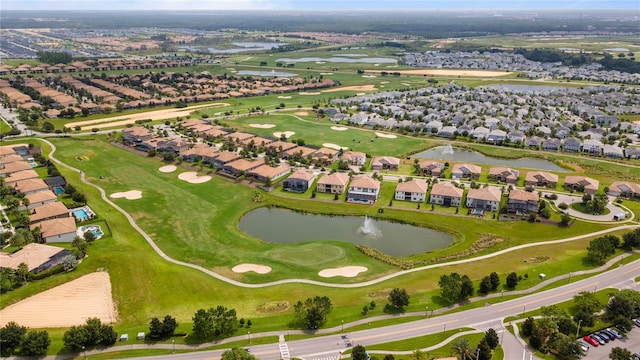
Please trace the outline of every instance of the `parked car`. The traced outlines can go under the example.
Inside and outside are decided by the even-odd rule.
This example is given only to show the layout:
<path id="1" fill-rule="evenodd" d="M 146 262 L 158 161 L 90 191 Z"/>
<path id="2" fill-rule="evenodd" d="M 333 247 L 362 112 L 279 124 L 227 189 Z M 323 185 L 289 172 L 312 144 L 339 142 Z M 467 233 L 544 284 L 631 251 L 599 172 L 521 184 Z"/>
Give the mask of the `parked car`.
<path id="1" fill-rule="evenodd" d="M 579 341 L 578 343 L 582 351 L 583 355 L 585 354 L 589 351 L 589 347 L 586 343 Z"/>
<path id="2" fill-rule="evenodd" d="M 608 343 L 608 342 L 613 340 L 616 338 L 606 330 L 603 329 L 595 333 Z"/>
<path id="3" fill-rule="evenodd" d="M 590 336 L 589 335 L 585 335 L 583 338 L 584 341 L 591 345 L 595 347 L 597 347 L 600 345 L 599 342 Z"/>
<path id="4" fill-rule="evenodd" d="M 601 345 L 604 345 L 608 342 L 606 341 L 605 341 L 603 337 L 599 336 L 600 335 L 593 333 L 595 334 L 590 334 L 590 338 L 591 337 Z"/>
<path id="5" fill-rule="evenodd" d="M 640 327 L 640 318 L 634 318 L 636 319 L 632 319 L 633 323 L 637 326 Z"/>
<path id="6" fill-rule="evenodd" d="M 605 329 L 610 333 L 614 335 L 617 339 L 622 339 L 622 334 L 614 329 L 609 328 Z"/>

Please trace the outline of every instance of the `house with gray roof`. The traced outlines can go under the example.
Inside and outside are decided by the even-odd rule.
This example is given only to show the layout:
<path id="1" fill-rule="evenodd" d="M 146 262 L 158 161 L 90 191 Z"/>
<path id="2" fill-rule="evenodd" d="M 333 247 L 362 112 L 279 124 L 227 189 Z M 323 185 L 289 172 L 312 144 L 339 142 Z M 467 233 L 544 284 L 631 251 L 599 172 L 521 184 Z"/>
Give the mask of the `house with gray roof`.
<path id="1" fill-rule="evenodd" d="M 481 126 L 472 130 L 471 135 L 474 139 L 478 140 L 482 140 L 486 139 L 490 131 L 488 128 Z"/>
<path id="2" fill-rule="evenodd" d="M 453 137 L 457 129 L 455 126 L 444 126 L 438 131 L 437 136 L 450 138 Z"/>
<path id="3" fill-rule="evenodd" d="M 513 143 L 524 142 L 525 138 L 525 136 L 523 132 L 518 130 L 514 130 L 507 133 L 507 140 Z"/>
<path id="4" fill-rule="evenodd" d="M 505 131 L 498 129 L 494 129 L 489 132 L 486 138 L 487 141 L 493 143 L 498 143 L 502 142 L 506 140 L 507 133 Z"/>
<path id="5" fill-rule="evenodd" d="M 603 147 L 603 143 L 598 140 L 592 139 L 587 139 L 583 141 L 582 152 L 588 153 L 591 155 L 601 156 L 600 155 Z"/>
<path id="6" fill-rule="evenodd" d="M 603 147 L 603 155 L 606 157 L 618 159 L 622 159 L 624 156 L 623 149 L 616 145 L 605 144 Z"/>
<path id="7" fill-rule="evenodd" d="M 536 136 L 527 136 L 525 140 L 525 146 L 538 149 L 540 146 L 542 142 L 542 140 L 540 137 Z"/>
<path id="8" fill-rule="evenodd" d="M 571 137 L 564 139 L 562 145 L 562 150 L 565 152 L 580 152 L 581 148 L 582 145 L 580 140 L 574 137 Z"/>
<path id="9" fill-rule="evenodd" d="M 625 155 L 625 156 L 630 159 L 636 159 L 640 158 L 640 148 L 634 147 L 628 147 L 624 149 Z"/>
<path id="10" fill-rule="evenodd" d="M 560 140 L 555 138 L 551 138 L 543 140 L 542 147 L 543 150 L 552 151 L 558 151 L 560 147 Z"/>

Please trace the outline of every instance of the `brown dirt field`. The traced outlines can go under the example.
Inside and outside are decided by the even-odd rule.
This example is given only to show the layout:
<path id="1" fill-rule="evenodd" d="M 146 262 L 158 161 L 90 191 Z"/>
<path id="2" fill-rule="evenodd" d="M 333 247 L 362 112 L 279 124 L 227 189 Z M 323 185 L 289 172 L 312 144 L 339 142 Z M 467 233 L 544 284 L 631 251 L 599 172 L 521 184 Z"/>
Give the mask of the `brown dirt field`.
<path id="1" fill-rule="evenodd" d="M 368 84 L 370 85 L 356 86 L 349 86 L 334 88 L 326 90 L 323 90 L 322 93 L 327 93 L 341 91 L 374 91 L 378 89 L 372 84 Z"/>
<path id="2" fill-rule="evenodd" d="M 192 106 L 184 108 L 175 108 L 151 111 L 127 115 L 123 115 L 86 121 L 73 122 L 65 124 L 65 127 L 69 128 L 73 128 L 76 126 L 81 126 L 81 130 L 85 130 L 95 128 L 101 128 L 132 124 L 139 120 L 149 119 L 156 120 L 164 120 L 187 115 L 192 111 L 203 108 L 219 106 L 229 106 L 229 103 L 214 103 L 212 104 L 207 104 Z"/>
<path id="3" fill-rule="evenodd" d="M 423 69 L 419 70 L 397 70 L 393 71 L 405 75 L 425 75 L 448 76 L 455 76 L 478 77 L 492 77 L 503 76 L 511 74 L 511 72 L 496 71 L 476 70 L 465 70 L 443 69 Z M 377 70 L 366 70 L 367 73 L 375 73 L 380 72 Z"/>
<path id="4" fill-rule="evenodd" d="M 43 328 L 66 327 L 84 324 L 87 318 L 96 317 L 105 323 L 116 322 L 117 316 L 112 296 L 110 279 L 108 272 L 95 272 L 35 295 L 10 306 L 0 311 L 0 327 L 11 321 L 30 328 Z"/>

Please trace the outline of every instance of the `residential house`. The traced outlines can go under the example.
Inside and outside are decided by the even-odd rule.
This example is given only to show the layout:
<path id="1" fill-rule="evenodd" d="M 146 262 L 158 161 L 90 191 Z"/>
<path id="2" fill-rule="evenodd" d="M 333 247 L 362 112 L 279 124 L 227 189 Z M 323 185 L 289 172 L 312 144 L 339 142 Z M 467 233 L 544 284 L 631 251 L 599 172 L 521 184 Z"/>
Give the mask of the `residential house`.
<path id="1" fill-rule="evenodd" d="M 542 139 L 540 137 L 536 136 L 527 136 L 524 142 L 526 147 L 538 149 L 542 143 Z"/>
<path id="2" fill-rule="evenodd" d="M 599 181 L 594 179 L 582 176 L 566 176 L 564 186 L 566 188 L 585 192 L 583 193 L 592 195 L 596 193 L 598 189 L 599 185 Z"/>
<path id="3" fill-rule="evenodd" d="M 42 239 L 47 243 L 58 242 L 72 242 L 77 235 L 75 230 L 77 230 L 75 220 L 71 217 L 65 217 L 63 218 L 59 218 L 47 220 L 30 225 L 30 229 L 32 230 L 39 226 L 42 235 Z"/>
<path id="4" fill-rule="evenodd" d="M 552 138 L 547 138 L 549 139 L 544 139 L 542 143 L 542 148 L 543 150 L 552 151 L 558 151 L 560 148 L 561 143 L 560 139 Z"/>
<path id="5" fill-rule="evenodd" d="M 30 170 L 26 170 L 13 173 L 7 177 L 5 179 L 5 185 L 9 186 L 13 186 L 16 182 L 23 180 L 40 178 L 38 174 L 35 170 L 29 169 Z"/>
<path id="6" fill-rule="evenodd" d="M 445 166 L 444 164 L 436 161 L 423 161 L 418 163 L 422 175 L 426 176 L 437 177 L 437 178 L 441 177 Z"/>
<path id="7" fill-rule="evenodd" d="M 307 191 L 311 186 L 317 175 L 313 173 L 313 172 L 303 168 L 299 168 L 294 172 L 288 178 L 284 180 L 283 185 L 283 190 L 292 192 L 303 193 Z"/>
<path id="8" fill-rule="evenodd" d="M 428 184 L 424 180 L 420 179 L 415 179 L 413 180 L 407 181 L 399 183 L 396 187 L 395 194 L 395 199 L 421 203 L 425 201 L 426 196 L 428 188 Z"/>
<path id="9" fill-rule="evenodd" d="M 73 251 L 59 247 L 36 243 L 31 243 L 26 245 L 21 249 L 13 253 L 0 252 L 0 268 L 7 268 L 16 270 L 21 263 L 26 263 L 30 272 L 37 273 L 48 269 L 62 263 L 63 260 L 66 256 L 73 255 Z"/>
<path id="10" fill-rule="evenodd" d="M 39 179 L 32 179 L 22 180 L 17 182 L 12 186 L 15 190 L 25 195 L 36 193 L 42 191 L 49 190 L 48 186 L 43 180 L 38 178 Z"/>
<path id="11" fill-rule="evenodd" d="M 367 204 L 373 204 L 378 199 L 381 184 L 380 181 L 366 175 L 357 175 L 351 182 L 347 194 L 347 202 Z"/>
<path id="12" fill-rule="evenodd" d="M 570 137 L 563 140 L 562 149 L 565 152 L 580 152 L 582 146 L 581 142 L 578 138 L 572 137 Z"/>
<path id="13" fill-rule="evenodd" d="M 323 147 L 319 149 L 314 153 L 313 152 L 313 157 L 319 160 L 320 161 L 322 166 L 328 166 L 336 160 L 338 156 L 338 150 Z"/>
<path id="14" fill-rule="evenodd" d="M 317 182 L 316 187 L 316 191 L 322 193 L 327 193 L 342 194 L 345 190 L 348 183 L 349 183 L 350 177 L 347 173 L 335 172 L 335 173 L 327 175 L 322 176 Z"/>
<path id="15" fill-rule="evenodd" d="M 592 139 L 586 139 L 583 141 L 582 152 L 588 153 L 592 155 L 600 156 L 603 147 L 603 143 L 598 140 Z"/>
<path id="16" fill-rule="evenodd" d="M 64 189 L 67 184 L 66 180 L 64 177 L 60 176 L 55 176 L 53 177 L 45 178 L 44 181 L 47 185 L 49 188 L 49 190 L 54 191 L 54 194 L 56 188 L 60 189 Z"/>
<path id="17" fill-rule="evenodd" d="M 474 179 L 479 177 L 481 172 L 481 167 L 475 165 L 469 164 L 454 164 L 453 168 L 451 173 L 452 179 L 461 179 L 463 178 Z"/>
<path id="18" fill-rule="evenodd" d="M 298 146 L 296 144 L 284 141 L 278 140 L 266 145 L 266 149 L 272 152 L 275 152 L 278 156 L 282 156 L 283 155 L 285 151 L 289 150 Z"/>
<path id="19" fill-rule="evenodd" d="M 480 209 L 486 211 L 496 211 L 498 210 L 501 198 L 501 190 L 497 188 L 493 187 L 482 187 L 477 189 L 470 189 L 467 195 L 466 207 L 473 209 Z"/>
<path id="20" fill-rule="evenodd" d="M 219 172 L 223 175 L 226 175 L 235 178 L 237 178 L 263 165 L 264 161 L 263 159 L 251 160 L 241 158 L 234 161 L 225 164 Z"/>
<path id="21" fill-rule="evenodd" d="M 176 138 L 168 140 L 161 139 L 163 140 L 158 140 L 157 151 L 162 152 L 178 154 L 187 150 L 191 147 L 192 143 L 189 140 L 181 138 Z"/>
<path id="22" fill-rule="evenodd" d="M 248 133 L 240 132 L 233 132 L 235 133 L 231 133 L 226 136 L 227 140 L 229 140 L 238 143 L 255 137 L 256 135 Z"/>
<path id="23" fill-rule="evenodd" d="M 457 207 L 461 205 L 464 190 L 455 186 L 449 182 L 438 182 L 433 185 L 431 190 L 430 197 L 430 203 L 442 205 L 447 206 L 452 206 Z"/>
<path id="24" fill-rule="evenodd" d="M 510 184 L 516 184 L 519 176 L 519 171 L 510 168 L 504 167 L 494 167 L 489 169 L 489 173 L 488 178 L 491 180 L 499 182 L 504 182 Z"/>
<path id="25" fill-rule="evenodd" d="M 30 210 L 29 218 L 31 223 L 35 223 L 40 222 L 46 220 L 58 218 L 70 217 L 71 215 L 68 208 L 64 204 L 60 202 L 53 202 L 41 205 Z"/>
<path id="26" fill-rule="evenodd" d="M 297 146 L 283 152 L 283 158 L 286 159 L 294 158 L 297 156 L 299 156 L 301 160 L 310 156 L 317 151 L 317 149 L 309 147 L 303 146 Z"/>
<path id="27" fill-rule="evenodd" d="M 444 126 L 437 132 L 437 136 L 442 137 L 450 138 L 454 136 L 457 130 L 458 129 L 454 126 Z"/>
<path id="28" fill-rule="evenodd" d="M 617 182 L 613 182 L 609 187 L 607 194 L 613 196 L 617 196 L 615 197 L 621 196 L 627 198 L 631 198 L 640 197 L 640 185 L 635 183 L 623 181 L 619 181 Z"/>
<path id="29" fill-rule="evenodd" d="M 264 164 L 254 169 L 247 172 L 247 177 L 253 178 L 260 182 L 267 182 L 268 179 L 274 181 L 290 173 L 293 168 L 288 164 L 284 163 L 274 167 L 272 167 L 266 164 Z"/>
<path id="30" fill-rule="evenodd" d="M 21 171 L 27 170 L 31 170 L 32 169 L 26 161 L 20 161 L 18 162 L 13 162 L 2 165 L 0 165 L 1 166 L 0 171 L 0 176 L 5 177 L 7 177 L 14 173 Z"/>
<path id="31" fill-rule="evenodd" d="M 531 192 L 520 189 L 512 189 L 509 193 L 508 201 L 507 204 L 509 212 L 516 213 L 533 212 L 537 212 L 538 208 L 539 196 L 537 192 Z"/>
<path id="32" fill-rule="evenodd" d="M 522 131 L 514 130 L 515 131 L 510 131 L 507 135 L 507 140 L 512 143 L 523 143 L 525 139 L 525 135 Z"/>
<path id="33" fill-rule="evenodd" d="M 24 159 L 23 157 L 17 154 L 8 154 L 10 155 L 0 156 L 0 165 L 2 165 L 13 162 L 19 161 L 23 161 Z"/>
<path id="34" fill-rule="evenodd" d="M 486 139 L 487 141 L 488 142 L 496 144 L 496 143 L 500 143 L 505 141 L 507 137 L 507 133 L 505 131 L 498 129 L 494 129 L 489 132 Z"/>
<path id="35" fill-rule="evenodd" d="M 49 190 L 44 190 L 46 191 L 41 191 L 29 194 L 25 196 L 25 200 L 29 203 L 25 206 L 24 204 L 19 207 L 18 206 L 18 210 L 32 209 L 39 206 L 57 201 L 57 196 L 53 192 Z"/>
<path id="36" fill-rule="evenodd" d="M 471 131 L 471 137 L 476 140 L 485 140 L 487 137 L 490 131 L 491 130 L 487 128 L 482 126 L 479 126 Z"/>
<path id="37" fill-rule="evenodd" d="M 603 147 L 603 154 L 605 157 L 617 159 L 622 159 L 624 156 L 623 149 L 621 148 L 617 145 L 605 144 Z"/>
<path id="38" fill-rule="evenodd" d="M 626 147 L 625 150 L 625 156 L 629 158 L 630 159 L 639 159 L 640 157 L 640 148 L 634 147 Z"/>
<path id="39" fill-rule="evenodd" d="M 374 171 L 386 170 L 397 171 L 400 164 L 400 159 L 398 158 L 387 156 L 380 156 L 378 157 L 374 157 L 371 163 L 373 172 Z"/>
<path id="40" fill-rule="evenodd" d="M 347 162 L 349 165 L 354 166 L 361 166 L 365 164 L 366 162 L 366 154 L 361 152 L 350 151 L 346 151 L 342 156 L 342 160 Z"/>
<path id="41" fill-rule="evenodd" d="M 130 144 L 139 143 L 148 140 L 156 136 L 153 131 L 141 126 L 135 126 L 130 128 L 126 128 L 122 131 L 124 143 L 132 143 Z"/>
<path id="42" fill-rule="evenodd" d="M 236 152 L 228 151 L 223 151 L 218 154 L 218 156 L 213 159 L 212 160 L 212 164 L 215 168 L 220 169 L 221 169 L 227 164 L 236 160 L 240 159 L 240 154 L 239 156 Z"/>
<path id="43" fill-rule="evenodd" d="M 220 154 L 217 148 L 204 143 L 200 143 L 195 145 L 195 146 L 180 153 L 180 155 L 184 161 L 190 162 L 194 162 L 201 161 L 205 164 L 212 164 L 215 158 Z"/>
<path id="44" fill-rule="evenodd" d="M 555 188 L 558 182 L 558 175 L 553 174 L 548 172 L 536 171 L 527 172 L 525 179 L 525 186 L 530 187 L 542 187 Z"/>

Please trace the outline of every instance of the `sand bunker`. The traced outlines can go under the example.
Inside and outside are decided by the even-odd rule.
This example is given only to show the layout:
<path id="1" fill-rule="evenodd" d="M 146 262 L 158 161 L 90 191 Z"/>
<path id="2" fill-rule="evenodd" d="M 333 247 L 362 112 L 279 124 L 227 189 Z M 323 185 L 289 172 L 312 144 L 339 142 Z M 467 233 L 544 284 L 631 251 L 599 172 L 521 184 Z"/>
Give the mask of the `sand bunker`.
<path id="1" fill-rule="evenodd" d="M 366 78 L 374 78 L 377 76 L 373 75 L 364 75 L 361 77 Z"/>
<path id="2" fill-rule="evenodd" d="M 389 83 L 389 81 L 381 81 L 380 84 L 385 84 Z"/>
<path id="3" fill-rule="evenodd" d="M 65 327 L 84 324 L 87 318 L 96 317 L 105 323 L 115 322 L 117 317 L 113 301 L 109 276 L 107 272 L 95 272 L 40 293 L 0 310 L 0 326 L 5 326 L 9 321 L 14 321 L 21 325 L 31 328 L 42 328 Z"/>
<path id="4" fill-rule="evenodd" d="M 319 95 L 322 93 L 318 92 L 300 92 L 299 95 Z"/>
<path id="5" fill-rule="evenodd" d="M 274 132 L 273 134 L 274 136 L 279 138 L 283 136 L 284 134 L 285 138 L 289 138 L 295 134 L 295 132 L 291 131 L 285 131 L 283 132 Z"/>
<path id="6" fill-rule="evenodd" d="M 123 192 L 117 192 L 110 195 L 111 198 L 124 198 L 128 200 L 134 200 L 142 198 L 142 192 L 138 190 L 129 190 L 131 191 Z"/>
<path id="7" fill-rule="evenodd" d="M 159 171 L 165 173 L 170 173 L 175 171 L 176 169 L 177 171 L 177 166 L 173 165 L 167 165 L 162 167 L 161 168 L 160 166 Z"/>
<path id="8" fill-rule="evenodd" d="M 327 93 L 341 91 L 374 91 L 378 89 L 372 84 L 368 84 L 370 85 L 353 86 L 349 86 L 334 88 L 322 91 L 323 93 Z"/>
<path id="9" fill-rule="evenodd" d="M 322 146 L 325 147 L 337 150 L 345 150 L 349 148 L 347 147 L 343 147 L 339 145 L 332 143 L 323 143 Z"/>
<path id="10" fill-rule="evenodd" d="M 321 270 L 318 274 L 319 276 L 327 278 L 328 277 L 334 277 L 338 276 L 349 277 L 356 277 L 359 273 L 367 271 L 368 269 L 367 267 L 359 266 L 347 266 L 343 267 Z"/>
<path id="11" fill-rule="evenodd" d="M 283 99 L 291 99 L 291 96 L 279 96 L 276 98 Z"/>
<path id="12" fill-rule="evenodd" d="M 392 134 L 387 134 L 378 132 L 374 133 L 379 137 L 384 138 L 388 138 L 390 139 L 397 138 L 397 136 Z"/>
<path id="13" fill-rule="evenodd" d="M 366 95 L 366 93 L 356 93 L 356 96 L 361 96 Z"/>
<path id="14" fill-rule="evenodd" d="M 275 124 L 249 124 L 250 127 L 257 128 L 265 129 L 272 128 L 276 126 Z"/>
<path id="15" fill-rule="evenodd" d="M 193 184 L 198 184 L 206 182 L 210 180 L 211 180 L 211 176 L 205 175 L 207 176 L 198 176 L 197 172 L 185 172 L 180 174 L 179 173 L 178 178 L 181 180 L 186 181 Z"/>
<path id="16" fill-rule="evenodd" d="M 320 75 L 334 75 L 334 73 L 332 72 L 323 72 L 325 73 L 320 73 Z"/>
<path id="17" fill-rule="evenodd" d="M 345 131 L 349 129 L 348 127 L 338 126 L 331 126 L 331 129 L 337 131 Z"/>
<path id="18" fill-rule="evenodd" d="M 299 112 L 295 112 L 294 115 L 301 116 L 307 116 L 310 114 L 306 111 L 297 111 Z"/>
<path id="19" fill-rule="evenodd" d="M 272 269 L 268 266 L 245 263 L 246 264 L 241 264 L 237 265 L 232 268 L 232 271 L 236 273 L 243 273 L 247 272 L 252 271 L 259 274 L 265 274 L 269 273 Z"/>

